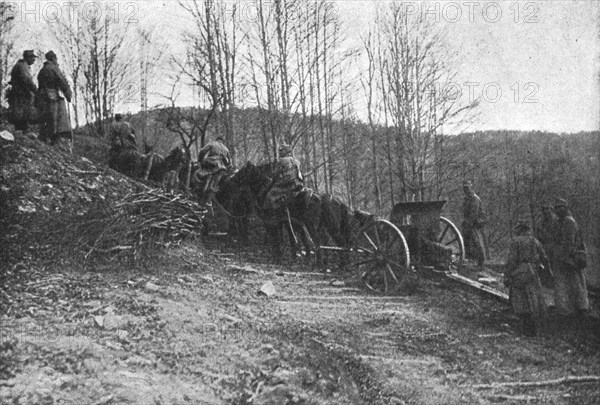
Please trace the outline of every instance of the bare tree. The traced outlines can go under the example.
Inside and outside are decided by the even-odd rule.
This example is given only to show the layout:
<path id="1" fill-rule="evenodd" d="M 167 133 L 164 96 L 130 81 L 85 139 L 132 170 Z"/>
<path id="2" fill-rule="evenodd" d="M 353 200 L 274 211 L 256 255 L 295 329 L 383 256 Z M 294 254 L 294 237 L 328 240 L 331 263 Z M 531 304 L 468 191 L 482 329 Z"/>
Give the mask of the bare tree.
<path id="1" fill-rule="evenodd" d="M 14 39 L 11 34 L 14 27 L 14 16 L 12 13 L 11 5 L 7 3 L 0 3 L 0 100 L 4 101 L 4 93 L 10 68 L 9 61 L 13 51 L 14 45 Z"/>
<path id="2" fill-rule="evenodd" d="M 392 3 L 386 11 L 378 13 L 377 22 L 382 28 L 378 39 L 382 50 L 380 64 L 384 70 L 381 80 L 388 94 L 385 98 L 386 109 L 389 113 L 394 134 L 394 148 L 397 158 L 395 163 L 394 172 L 400 183 L 402 200 L 422 200 L 428 198 L 435 180 L 433 170 L 436 133 L 441 126 L 455 120 L 464 119 L 477 105 L 477 100 L 465 101 L 454 94 L 448 86 L 456 76 L 456 69 L 443 43 L 443 32 L 422 18 L 408 15 L 403 7 Z"/>

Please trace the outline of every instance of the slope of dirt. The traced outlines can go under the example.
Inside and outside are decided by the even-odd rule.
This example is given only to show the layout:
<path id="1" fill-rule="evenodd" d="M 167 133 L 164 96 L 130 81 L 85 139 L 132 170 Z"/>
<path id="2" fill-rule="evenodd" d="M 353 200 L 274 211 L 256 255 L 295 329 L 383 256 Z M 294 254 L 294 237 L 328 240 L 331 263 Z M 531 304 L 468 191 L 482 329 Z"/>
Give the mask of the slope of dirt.
<path id="1" fill-rule="evenodd" d="M 485 404 L 498 403 L 593 404 L 600 398 L 600 381 L 561 384 L 553 380 L 568 376 L 600 376 L 598 322 L 577 323 L 553 318 L 547 331 L 536 339 L 520 335 L 517 321 L 505 304 L 458 289 L 444 281 L 421 278 L 412 295 L 375 298 L 353 284 L 351 276 L 327 273 L 294 262 L 275 266 L 267 262 L 268 255 L 255 245 L 248 248 L 213 237 L 201 244 L 191 240 L 172 244 L 136 261 L 111 258 L 92 267 L 76 256 L 51 255 L 61 235 L 52 236 L 51 227 L 78 215 L 98 202 L 111 204 L 143 186 L 76 155 L 21 137 L 13 144 L 1 144 L 0 190 L 2 199 L 2 308 L 0 322 L 0 403 L 31 404 Z M 520 381 L 550 381 L 535 388 L 500 384 Z M 259 291 L 269 281 L 273 288 L 267 295 Z M 258 230 L 252 240 L 261 240 Z"/>

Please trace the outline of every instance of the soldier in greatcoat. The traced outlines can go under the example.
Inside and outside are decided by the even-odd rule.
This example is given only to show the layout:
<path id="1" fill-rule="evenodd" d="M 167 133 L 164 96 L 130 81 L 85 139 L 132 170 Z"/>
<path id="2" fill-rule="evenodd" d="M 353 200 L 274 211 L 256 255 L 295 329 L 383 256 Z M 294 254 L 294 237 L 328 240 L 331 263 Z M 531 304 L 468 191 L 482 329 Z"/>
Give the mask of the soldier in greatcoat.
<path id="1" fill-rule="evenodd" d="M 218 137 L 213 141 L 209 142 L 198 152 L 198 161 L 200 168 L 194 173 L 192 182 L 200 188 L 197 191 L 202 202 L 209 204 L 212 194 L 216 192 L 218 185 L 223 177 L 231 167 L 232 163 L 229 149 L 225 145 L 222 137 Z"/>
<path id="2" fill-rule="evenodd" d="M 54 144 L 58 142 L 61 137 L 71 138 L 71 125 L 67 111 L 65 99 L 70 103 L 72 94 L 71 89 L 63 73 L 59 67 L 56 54 L 52 51 L 48 51 L 45 55 L 46 60 L 38 75 L 40 119 L 41 123 L 40 132 L 40 140 Z"/>
<path id="3" fill-rule="evenodd" d="M 541 211 L 541 217 L 536 227 L 535 235 L 542 245 L 548 257 L 550 264 L 553 260 L 552 255 L 554 254 L 557 222 L 557 218 L 553 211 L 552 205 L 548 203 L 542 206 Z M 554 279 L 551 266 L 549 265 L 544 266 L 544 271 L 540 272 L 540 277 L 542 281 L 542 285 L 550 288 L 554 288 Z"/>
<path id="4" fill-rule="evenodd" d="M 511 243 L 505 269 L 505 283 L 510 289 L 510 300 L 514 313 L 521 318 L 524 334 L 533 336 L 538 333 L 546 313 L 546 305 L 538 272 L 541 264 L 547 262 L 546 254 L 540 242 L 532 235 L 529 223 L 525 220 L 520 220 L 515 228 L 516 236 Z"/>
<path id="5" fill-rule="evenodd" d="M 300 163 L 293 155 L 292 148 L 286 144 L 282 144 L 279 149 L 279 158 L 273 168 L 273 178 L 270 186 L 265 193 L 263 208 L 268 210 L 279 208 L 288 204 L 295 194 L 303 189 L 304 181 L 300 168 Z"/>
<path id="6" fill-rule="evenodd" d="M 24 133 L 28 130 L 29 124 L 37 120 L 37 112 L 35 106 L 35 98 L 37 93 L 37 89 L 32 76 L 30 67 L 35 61 L 37 56 L 33 50 L 25 50 L 23 53 L 23 58 L 19 60 L 11 70 L 11 79 L 9 83 L 11 87 L 7 91 L 7 100 L 9 104 L 9 120 L 14 125 L 16 130 L 20 130 Z"/>
<path id="7" fill-rule="evenodd" d="M 465 248 L 466 258 L 476 260 L 478 267 L 482 267 L 487 255 L 487 248 L 485 238 L 483 233 L 483 229 L 485 222 L 485 215 L 482 206 L 481 199 L 477 196 L 473 190 L 472 183 L 467 180 L 463 183 L 464 198 L 463 205 L 463 220 L 462 224 Z"/>
<path id="8" fill-rule="evenodd" d="M 566 315 L 577 314 L 583 319 L 589 309 L 589 302 L 584 269 L 578 268 L 574 265 L 571 259 L 571 255 L 577 247 L 578 240 L 581 236 L 578 224 L 573 217 L 568 207 L 566 200 L 562 199 L 557 199 L 555 206 L 555 212 L 558 218 L 555 235 L 554 239 L 556 243 L 553 256 L 553 269 L 555 284 L 555 306 L 559 314 Z"/>

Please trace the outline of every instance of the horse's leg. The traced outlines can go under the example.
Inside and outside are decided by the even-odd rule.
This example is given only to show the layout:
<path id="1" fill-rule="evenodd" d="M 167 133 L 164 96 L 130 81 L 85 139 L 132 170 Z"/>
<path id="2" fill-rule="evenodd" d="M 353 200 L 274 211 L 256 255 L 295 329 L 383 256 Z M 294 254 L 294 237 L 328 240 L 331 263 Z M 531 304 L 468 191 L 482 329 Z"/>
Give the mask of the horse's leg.
<path id="1" fill-rule="evenodd" d="M 154 158 L 154 154 L 150 154 L 147 158 L 148 159 L 144 168 L 143 176 L 143 180 L 148 180 L 148 178 L 150 174 Z M 145 159 L 141 159 L 142 163 L 144 160 Z"/>

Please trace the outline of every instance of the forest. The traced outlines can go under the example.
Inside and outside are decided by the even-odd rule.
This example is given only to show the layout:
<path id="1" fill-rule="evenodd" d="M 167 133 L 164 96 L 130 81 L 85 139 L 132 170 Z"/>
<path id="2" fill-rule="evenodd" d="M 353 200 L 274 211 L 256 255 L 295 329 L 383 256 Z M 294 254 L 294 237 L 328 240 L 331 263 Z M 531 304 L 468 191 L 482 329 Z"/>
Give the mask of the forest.
<path id="1" fill-rule="evenodd" d="M 349 206 L 386 216 L 396 202 L 446 199 L 448 215 L 461 223 L 461 181 L 471 179 L 488 212 L 487 236 L 494 253 L 501 254 L 507 245 L 514 222 L 525 215 L 535 221 L 541 205 L 559 196 L 568 199 L 594 253 L 600 245 L 600 166 L 600 140 L 597 132 L 570 134 L 502 130 L 479 132 L 468 131 L 469 125 L 476 121 L 479 106 L 488 99 L 468 96 L 455 81 L 461 64 L 447 44 L 444 28 L 406 9 L 401 3 L 381 3 L 359 41 L 349 39 L 350 29 L 341 18 L 337 3 L 323 0 L 308 3 L 297 0 L 256 1 L 251 3 L 210 0 L 192 0 L 178 3 L 181 34 L 167 34 L 141 18 L 137 3 L 75 2 L 67 9 L 44 9 L 47 16 L 39 21 L 46 35 L 38 47 L 53 45 L 73 89 L 72 120 L 79 133 L 100 140 L 106 139 L 109 123 L 114 114 L 125 110 L 135 112 L 130 118 L 143 142 L 164 153 L 177 142 L 185 146 L 192 160 L 198 147 L 214 136 L 223 136 L 232 150 L 237 167 L 248 161 L 275 160 L 279 143 L 291 143 L 304 171 L 307 185 L 318 192 L 339 195 Z M 14 47 L 20 27 L 17 3 L 1 3 L 0 8 L 0 89 L 6 89 L 10 68 L 21 52 Z"/>

